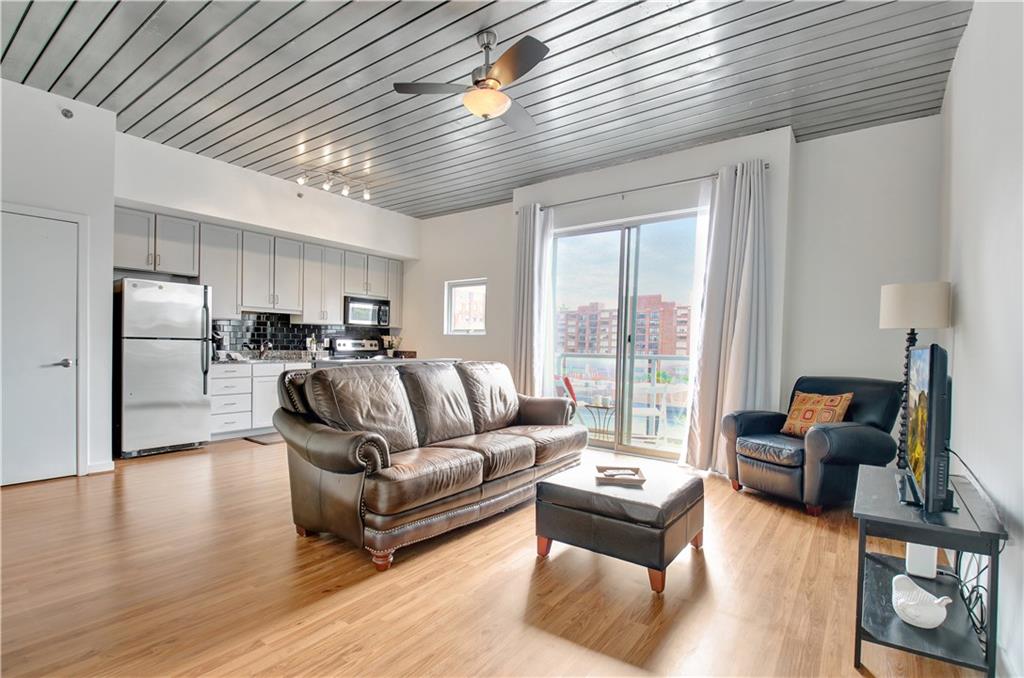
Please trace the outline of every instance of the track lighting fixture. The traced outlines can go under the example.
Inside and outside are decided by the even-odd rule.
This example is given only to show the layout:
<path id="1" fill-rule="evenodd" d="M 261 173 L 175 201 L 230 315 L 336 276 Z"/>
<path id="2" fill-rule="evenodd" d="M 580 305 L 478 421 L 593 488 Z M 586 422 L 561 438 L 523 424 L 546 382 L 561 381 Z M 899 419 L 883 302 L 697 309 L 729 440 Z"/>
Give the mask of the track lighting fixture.
<path id="1" fill-rule="evenodd" d="M 308 182 L 309 178 L 309 174 L 304 172 L 304 173 L 295 179 L 298 185 L 303 186 Z"/>
<path id="2" fill-rule="evenodd" d="M 369 189 L 368 186 L 364 185 L 362 196 L 363 200 L 368 202 L 371 198 L 371 194 Z"/>
<path id="3" fill-rule="evenodd" d="M 351 189 L 350 185 L 347 182 L 343 184 L 341 191 L 341 195 L 347 197 L 349 196 Z"/>
<path id="4" fill-rule="evenodd" d="M 334 173 L 333 172 L 326 174 L 325 180 L 322 185 L 323 190 L 329 191 L 333 185 L 334 181 Z"/>

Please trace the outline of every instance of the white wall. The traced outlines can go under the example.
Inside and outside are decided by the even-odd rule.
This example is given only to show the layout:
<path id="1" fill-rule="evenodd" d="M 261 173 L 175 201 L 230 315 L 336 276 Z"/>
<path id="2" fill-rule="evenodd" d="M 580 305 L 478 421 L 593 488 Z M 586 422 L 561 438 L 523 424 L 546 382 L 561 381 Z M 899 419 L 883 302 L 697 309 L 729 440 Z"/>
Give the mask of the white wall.
<path id="1" fill-rule="evenodd" d="M 327 193 L 313 186 L 301 187 L 291 182 L 118 132 L 115 141 L 115 195 L 118 204 L 162 210 L 168 213 L 210 218 L 221 223 L 268 228 L 398 258 L 416 258 L 419 254 L 419 220 L 365 202 Z"/>
<path id="2" fill-rule="evenodd" d="M 762 133 L 714 143 L 664 155 L 556 179 L 515 189 L 513 202 L 515 207 L 531 203 L 549 205 L 612 193 L 622 192 L 716 173 L 721 166 L 751 159 L 761 159 L 771 163 L 768 179 L 769 277 L 770 282 L 769 303 L 773 310 L 769 329 L 770 381 L 772 394 L 788 393 L 788 388 L 782 389 L 781 380 L 787 243 L 787 230 L 790 217 L 790 187 L 791 157 L 794 145 L 791 129 L 787 127 Z M 592 222 L 606 221 L 606 213 L 599 205 L 595 205 Z M 664 201 L 660 199 L 652 211 L 664 211 Z M 579 208 L 574 210 L 574 218 L 579 219 Z"/>
<path id="3" fill-rule="evenodd" d="M 1022 251 L 1022 183 L 1024 107 L 1022 103 L 1022 32 L 1024 9 L 1019 3 L 976 3 L 954 61 L 943 104 L 945 253 L 947 273 L 954 286 L 954 324 L 950 343 L 953 381 L 952 445 L 972 468 L 995 503 L 1011 535 L 1002 557 L 999 632 L 1001 675 L 1024 675 L 1024 453 L 1021 446 L 1024 439 L 1024 363 Z"/>
<path id="4" fill-rule="evenodd" d="M 423 220 L 419 260 L 406 262 L 403 308 L 403 349 L 416 350 L 419 357 L 450 357 L 477 360 L 496 360 L 511 364 L 513 340 L 513 294 L 515 259 L 515 232 L 512 205 L 506 204 Z M 445 281 L 487 277 L 486 336 L 444 336 L 443 331 L 444 287 Z"/>
<path id="5" fill-rule="evenodd" d="M 782 384 L 784 392 L 802 375 L 849 375 L 901 379 L 905 332 L 878 329 L 880 286 L 887 283 L 940 280 L 940 206 L 941 118 L 933 116 L 795 144 L 788 261 Z M 935 333 L 921 332 L 921 343 L 935 341 Z"/>
<path id="6" fill-rule="evenodd" d="M 111 369 L 112 299 L 114 146 L 115 122 L 113 113 L 4 80 L 0 88 L 2 98 L 2 174 L 0 193 L 2 201 L 84 215 L 89 219 L 87 312 L 88 316 L 89 348 L 87 356 L 80 356 L 80 372 L 87 381 L 88 471 L 112 470 L 111 449 Z M 71 109 L 75 115 L 69 120 L 62 117 L 60 107 Z"/>

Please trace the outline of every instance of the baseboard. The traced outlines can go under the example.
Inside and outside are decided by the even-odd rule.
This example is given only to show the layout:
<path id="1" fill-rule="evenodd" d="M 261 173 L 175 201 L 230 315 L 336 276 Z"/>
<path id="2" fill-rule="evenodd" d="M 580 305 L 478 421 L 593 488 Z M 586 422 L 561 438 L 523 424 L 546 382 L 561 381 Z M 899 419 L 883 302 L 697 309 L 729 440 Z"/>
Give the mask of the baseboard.
<path id="1" fill-rule="evenodd" d="M 112 472 L 116 469 L 113 460 L 110 461 L 101 462 L 89 464 L 86 471 L 86 475 L 90 475 L 102 473 Z"/>

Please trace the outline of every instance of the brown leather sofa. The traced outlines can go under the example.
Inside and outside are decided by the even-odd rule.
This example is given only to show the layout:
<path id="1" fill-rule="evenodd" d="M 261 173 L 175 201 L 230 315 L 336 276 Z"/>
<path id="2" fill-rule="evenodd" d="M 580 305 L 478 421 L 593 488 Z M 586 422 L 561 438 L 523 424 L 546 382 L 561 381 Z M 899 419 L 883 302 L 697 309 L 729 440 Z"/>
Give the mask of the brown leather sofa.
<path id="1" fill-rule="evenodd" d="M 570 399 L 529 397 L 518 394 L 507 366 L 493 362 L 428 363 L 355 365 L 286 372 L 279 378 L 280 407 L 273 420 L 287 444 L 293 517 L 299 535 L 329 532 L 368 549 L 378 570 L 387 570 L 397 549 L 499 513 L 534 496 L 536 480 L 577 463 L 588 440 L 587 428 L 569 423 L 576 407 Z"/>

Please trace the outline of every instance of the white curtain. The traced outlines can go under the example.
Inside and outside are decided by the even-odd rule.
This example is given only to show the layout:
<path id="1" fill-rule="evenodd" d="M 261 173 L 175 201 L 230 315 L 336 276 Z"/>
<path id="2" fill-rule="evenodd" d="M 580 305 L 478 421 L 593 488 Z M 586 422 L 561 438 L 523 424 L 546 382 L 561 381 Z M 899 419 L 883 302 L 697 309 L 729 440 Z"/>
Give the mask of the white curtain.
<path id="1" fill-rule="evenodd" d="M 766 164 L 758 159 L 722 168 L 718 175 L 716 195 L 710 221 L 700 319 L 696 335 L 696 359 L 691 379 L 691 400 L 686 464 L 725 473 L 726 467 L 720 422 L 725 413 L 740 409 L 762 409 L 769 405 L 768 334 L 769 300 L 768 295 L 766 200 Z"/>
<path id="2" fill-rule="evenodd" d="M 542 395 L 548 380 L 544 377 L 550 370 L 548 359 L 552 342 L 552 273 L 553 219 L 551 210 L 544 210 L 537 203 L 520 207 L 518 216 L 514 311 L 513 374 L 520 392 L 529 395 Z"/>

